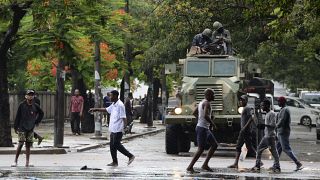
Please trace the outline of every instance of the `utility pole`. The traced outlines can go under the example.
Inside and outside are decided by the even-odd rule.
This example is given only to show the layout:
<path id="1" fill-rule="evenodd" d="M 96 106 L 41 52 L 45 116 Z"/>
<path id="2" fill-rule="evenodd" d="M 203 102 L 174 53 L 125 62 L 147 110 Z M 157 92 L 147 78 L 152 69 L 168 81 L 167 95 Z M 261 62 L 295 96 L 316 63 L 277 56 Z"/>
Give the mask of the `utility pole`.
<path id="1" fill-rule="evenodd" d="M 58 66 L 55 68 L 57 69 L 56 74 L 56 86 L 55 105 L 54 125 L 54 147 L 63 147 L 64 133 L 64 129 L 65 101 L 64 102 L 65 98 L 64 91 L 65 90 L 64 85 L 65 73 L 66 72 L 62 71 L 63 67 L 63 63 L 61 59 L 59 59 Z"/>
<path id="2" fill-rule="evenodd" d="M 96 40 L 95 45 L 95 57 L 94 55 L 95 69 L 94 75 L 95 77 L 95 108 L 100 108 L 102 99 L 101 89 L 100 80 L 101 82 L 100 75 L 100 64 L 101 60 L 100 55 L 100 41 L 98 40 Z M 97 112 L 95 114 L 94 112 L 95 128 L 95 136 L 92 138 L 99 138 L 99 140 L 102 136 L 102 114 Z"/>

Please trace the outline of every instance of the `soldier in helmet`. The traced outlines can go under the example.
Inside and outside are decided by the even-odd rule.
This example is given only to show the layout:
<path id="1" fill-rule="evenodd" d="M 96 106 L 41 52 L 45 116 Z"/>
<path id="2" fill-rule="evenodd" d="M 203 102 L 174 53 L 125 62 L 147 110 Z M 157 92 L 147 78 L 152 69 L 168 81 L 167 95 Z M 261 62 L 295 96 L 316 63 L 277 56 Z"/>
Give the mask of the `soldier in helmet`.
<path id="1" fill-rule="evenodd" d="M 211 37 L 212 35 L 212 30 L 211 30 L 207 28 L 203 31 L 203 32 L 198 34 L 194 36 L 192 43 L 192 46 L 197 47 L 197 50 L 200 50 L 201 53 L 206 53 L 205 47 L 209 45 L 211 43 L 212 43 Z"/>
<path id="2" fill-rule="evenodd" d="M 248 152 L 256 152 L 252 145 L 251 132 L 251 126 L 250 126 L 253 121 L 253 111 L 248 105 L 247 107 L 248 98 L 246 95 L 242 95 L 239 100 L 240 102 L 240 106 L 244 107 L 241 113 L 241 128 L 237 142 L 236 149 L 236 158 L 234 164 L 233 164 L 227 167 L 230 168 L 236 168 L 237 170 L 242 147 L 244 144 L 245 143 L 248 150 Z"/>
<path id="3" fill-rule="evenodd" d="M 213 43 L 217 44 L 221 44 L 219 45 L 223 46 L 225 54 L 232 55 L 232 44 L 230 32 L 228 30 L 224 29 L 223 25 L 220 22 L 216 21 L 215 21 L 213 25 L 213 28 L 214 32 L 212 34 L 212 39 Z"/>

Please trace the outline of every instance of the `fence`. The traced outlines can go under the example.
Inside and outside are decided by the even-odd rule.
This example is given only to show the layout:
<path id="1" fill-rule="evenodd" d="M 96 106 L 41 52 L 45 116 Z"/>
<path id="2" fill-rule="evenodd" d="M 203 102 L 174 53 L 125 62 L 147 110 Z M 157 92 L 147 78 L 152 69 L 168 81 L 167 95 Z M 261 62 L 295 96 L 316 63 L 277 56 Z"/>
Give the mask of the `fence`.
<path id="1" fill-rule="evenodd" d="M 49 92 L 42 92 L 38 91 L 37 93 L 37 97 L 38 97 L 40 101 L 40 105 L 44 113 L 44 115 L 43 119 L 45 120 L 49 120 L 54 119 L 54 114 L 55 108 L 54 110 L 55 104 L 54 100 L 55 98 L 55 93 Z M 25 96 L 17 93 L 9 93 L 10 114 L 10 115 L 10 121 L 13 122 L 16 116 L 16 114 L 18 107 L 21 102 L 20 100 L 19 102 L 19 96 L 21 101 L 21 99 L 24 99 L 24 97 Z M 69 117 L 69 113 L 70 99 L 71 95 L 69 93 L 65 93 L 65 118 L 67 118 Z"/>

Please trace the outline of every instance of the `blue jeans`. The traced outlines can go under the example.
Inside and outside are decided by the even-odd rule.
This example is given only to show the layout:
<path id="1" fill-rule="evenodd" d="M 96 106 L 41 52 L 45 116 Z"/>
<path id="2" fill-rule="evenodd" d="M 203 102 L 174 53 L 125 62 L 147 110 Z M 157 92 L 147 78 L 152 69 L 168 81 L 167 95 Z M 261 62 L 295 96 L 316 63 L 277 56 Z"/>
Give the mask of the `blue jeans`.
<path id="1" fill-rule="evenodd" d="M 291 148 L 289 142 L 289 138 L 290 134 L 284 135 L 286 134 L 278 134 L 277 150 L 279 155 L 279 158 L 283 150 L 297 165 L 298 161 Z"/>

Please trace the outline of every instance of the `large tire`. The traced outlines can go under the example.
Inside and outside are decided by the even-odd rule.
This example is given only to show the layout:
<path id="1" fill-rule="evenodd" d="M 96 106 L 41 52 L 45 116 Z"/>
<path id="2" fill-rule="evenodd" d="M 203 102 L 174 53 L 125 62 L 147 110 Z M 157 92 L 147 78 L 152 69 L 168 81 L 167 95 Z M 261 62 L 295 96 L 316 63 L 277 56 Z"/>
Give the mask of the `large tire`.
<path id="1" fill-rule="evenodd" d="M 189 152 L 190 148 L 190 145 L 191 141 L 189 135 L 183 132 L 181 132 L 179 138 L 178 145 L 179 143 L 179 152 Z"/>
<path id="2" fill-rule="evenodd" d="M 305 116 L 301 118 L 301 124 L 305 126 L 311 126 L 312 124 L 311 118 L 307 116 Z"/>
<path id="3" fill-rule="evenodd" d="M 178 134 L 178 128 L 176 126 L 178 125 L 167 125 L 166 128 L 165 145 L 166 153 L 169 154 L 178 154 L 179 152 L 178 139 L 179 141 Z"/>

